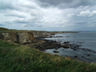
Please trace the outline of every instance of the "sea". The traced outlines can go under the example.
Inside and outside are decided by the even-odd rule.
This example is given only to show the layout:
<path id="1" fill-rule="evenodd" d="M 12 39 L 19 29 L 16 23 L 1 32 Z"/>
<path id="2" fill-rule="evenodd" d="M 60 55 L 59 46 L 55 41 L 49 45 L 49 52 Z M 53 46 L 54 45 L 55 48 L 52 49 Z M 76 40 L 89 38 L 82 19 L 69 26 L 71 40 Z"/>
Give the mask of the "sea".
<path id="1" fill-rule="evenodd" d="M 67 48 L 62 48 L 56 49 L 54 48 L 45 50 L 46 53 L 55 54 L 62 56 L 74 58 L 82 61 L 91 62 L 96 62 L 96 32 L 79 32 L 75 33 L 59 33 L 54 35 L 50 38 L 46 38 L 44 39 L 51 40 L 63 43 L 64 42 L 68 41 L 74 44 L 79 44 L 80 45 L 80 49 L 74 50 L 70 48 L 66 49 Z M 54 53 L 54 51 L 58 51 L 58 53 Z"/>

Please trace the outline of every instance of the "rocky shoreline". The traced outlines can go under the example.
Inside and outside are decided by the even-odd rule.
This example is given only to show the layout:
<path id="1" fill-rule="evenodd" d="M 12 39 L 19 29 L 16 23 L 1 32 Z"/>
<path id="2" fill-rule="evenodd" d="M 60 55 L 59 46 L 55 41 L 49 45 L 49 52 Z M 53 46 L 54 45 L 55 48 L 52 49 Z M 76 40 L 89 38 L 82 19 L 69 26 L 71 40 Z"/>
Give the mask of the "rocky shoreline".
<path id="1" fill-rule="evenodd" d="M 88 63 L 92 62 L 96 62 L 96 51 L 86 48 L 81 48 L 80 46 L 82 45 L 77 44 L 73 44 L 70 42 L 65 42 L 63 43 L 62 43 L 60 47 L 56 49 L 57 48 L 47 49 L 45 51 L 46 53 L 55 54 L 61 56 L 68 57 L 82 61 L 86 62 L 90 62 Z"/>
<path id="2" fill-rule="evenodd" d="M 62 48 L 61 51 L 62 53 L 62 51 L 66 54 L 61 54 L 61 56 L 69 57 L 81 60 L 87 62 L 96 62 L 95 60 L 96 58 L 95 59 L 96 55 L 96 51 L 91 50 L 86 48 L 80 48 L 81 45 L 77 44 L 74 44 L 68 41 L 62 43 L 55 41 L 45 39 L 43 38 L 50 37 L 55 34 L 57 33 L 54 33 L 50 32 L 52 33 L 48 32 L 50 33 L 47 32 L 43 33 L 43 31 L 41 35 L 38 35 L 41 33 L 37 32 L 36 33 L 34 32 L 35 33 L 31 32 L 0 32 L 0 39 L 3 40 L 14 43 L 22 45 L 26 45 L 32 47 L 30 48 L 34 48 L 39 49 L 39 50 L 44 52 L 49 49 L 50 51 L 50 49 L 54 49 L 52 53 L 52 54 L 56 54 L 59 55 L 60 53 L 60 48 Z M 73 55 L 69 53 L 74 53 Z M 79 54 L 80 52 L 81 54 L 81 55 Z"/>
<path id="3" fill-rule="evenodd" d="M 19 44 L 24 45 L 28 45 L 32 47 L 36 48 L 40 50 L 52 49 L 53 48 L 57 49 L 62 47 L 65 48 L 69 48 L 74 46 L 68 42 L 65 42 L 61 44 L 61 43 L 55 41 L 43 39 L 46 37 L 50 37 L 56 33 L 58 32 L 52 32 L 54 33 L 50 32 L 43 32 L 45 33 L 41 32 L 40 33 L 38 32 L 0 32 L 0 39 L 3 40 L 10 42 Z M 75 48 L 77 45 L 74 45 Z"/>
<path id="4" fill-rule="evenodd" d="M 10 42 L 16 43 L 24 45 L 35 45 L 33 46 L 39 49 L 40 50 L 51 49 L 55 48 L 56 49 L 63 47 L 61 48 L 66 48 L 66 49 L 70 48 L 74 50 L 80 49 L 80 46 L 82 46 L 78 44 L 74 44 L 68 41 L 61 43 L 56 41 L 44 39 L 45 37 L 48 38 L 46 37 L 50 37 L 55 33 L 50 32 L 52 33 L 48 33 L 46 34 L 45 32 L 45 35 L 41 37 L 42 36 L 34 36 L 34 33 L 32 32 L 0 32 L 0 39 L 3 40 Z M 82 48 L 84 51 L 85 49 L 84 47 L 84 49 Z M 91 51 L 88 49 L 87 49 L 87 50 Z M 43 35 L 42 33 L 41 35 Z"/>
<path id="5" fill-rule="evenodd" d="M 70 48 L 75 50 L 81 46 L 76 44 L 72 44 L 69 42 L 65 42 L 61 44 L 60 42 L 50 40 L 42 39 L 37 40 L 39 39 L 36 40 L 36 41 L 29 45 L 32 46 L 33 44 L 34 47 L 42 51 L 46 50 L 47 49 L 51 49 L 55 48 L 53 49 L 66 48 L 66 49 Z"/>
<path id="6" fill-rule="evenodd" d="M 90 49 L 85 48 L 81 48 L 81 45 L 77 44 L 73 44 L 73 43 L 67 41 L 67 42 L 62 43 L 50 40 L 44 40 L 46 39 L 40 40 L 45 42 L 41 42 L 41 44 L 36 43 L 36 46 L 35 44 L 30 46 L 32 47 L 35 46 L 33 47 L 39 49 L 39 50 L 44 52 L 47 53 L 54 54 L 66 57 L 68 57 L 82 61 L 86 62 L 90 62 L 88 63 L 92 62 L 96 62 L 96 51 L 94 51 Z M 51 52 L 45 52 L 48 50 L 53 51 Z"/>

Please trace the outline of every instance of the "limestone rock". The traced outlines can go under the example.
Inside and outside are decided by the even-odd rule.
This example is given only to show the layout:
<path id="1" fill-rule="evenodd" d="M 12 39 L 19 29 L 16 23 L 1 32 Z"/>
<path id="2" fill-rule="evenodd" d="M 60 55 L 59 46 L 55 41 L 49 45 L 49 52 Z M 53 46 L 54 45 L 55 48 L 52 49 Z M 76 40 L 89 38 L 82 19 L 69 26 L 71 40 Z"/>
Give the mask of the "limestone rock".
<path id="1" fill-rule="evenodd" d="M 17 34 L 13 32 L 8 32 L 10 33 L 2 33 L 3 38 L 2 36 L 3 40 L 13 41 L 11 42 L 17 42 Z"/>
<path id="2" fill-rule="evenodd" d="M 18 33 L 18 42 L 22 44 L 24 44 L 31 43 L 34 39 L 33 33 L 29 32 L 20 32 L 22 33 Z"/>
<path id="3" fill-rule="evenodd" d="M 32 32 L 3 32 L 5 33 L 0 33 L 0 39 L 13 42 L 23 44 L 31 43 L 34 39 L 34 36 Z"/>

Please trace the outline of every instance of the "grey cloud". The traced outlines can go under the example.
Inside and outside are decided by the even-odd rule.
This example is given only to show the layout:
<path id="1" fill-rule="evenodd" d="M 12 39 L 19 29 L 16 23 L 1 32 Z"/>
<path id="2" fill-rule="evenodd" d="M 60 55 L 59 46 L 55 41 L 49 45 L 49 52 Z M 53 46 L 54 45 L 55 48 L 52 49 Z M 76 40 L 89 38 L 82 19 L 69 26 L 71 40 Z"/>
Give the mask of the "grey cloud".
<path id="1" fill-rule="evenodd" d="M 52 6 L 57 6 L 61 8 L 69 8 L 82 6 L 93 5 L 95 5 L 96 3 L 96 1 L 94 0 L 37 0 L 42 3 L 39 4 L 42 6 L 47 6 L 45 7 Z"/>
<path id="2" fill-rule="evenodd" d="M 10 14 L 12 15 L 4 15 L 7 16 L 15 17 L 22 18 L 26 18 L 24 16 L 16 15 L 12 14 L 14 15 Z"/>
<path id="3" fill-rule="evenodd" d="M 4 26 L 4 24 L 0 24 L 0 26 Z"/>
<path id="4" fill-rule="evenodd" d="M 0 0 L 0 10 L 10 9 L 14 9 L 13 5 L 11 3 L 7 2 L 11 0 L 5 1 L 7 0 Z"/>
<path id="5" fill-rule="evenodd" d="M 1 19 L 0 24 L 0 26 L 8 27 L 10 28 L 25 29 L 23 28 L 30 29 L 28 28 L 33 29 L 31 28 L 35 29 L 35 27 L 37 27 L 41 29 L 44 28 L 45 31 L 46 27 L 50 27 L 51 28 L 50 30 L 54 29 L 52 28 L 53 26 L 55 31 L 57 28 L 55 27 L 58 27 L 58 30 L 60 30 L 62 26 L 62 31 L 63 29 L 66 30 L 79 30 L 84 28 L 85 29 L 91 28 L 90 29 L 92 28 L 90 27 L 96 27 L 96 17 L 95 13 L 96 9 L 96 6 L 93 5 L 96 4 L 96 1 L 94 0 L 4 0 L 0 0 L 0 18 L 1 16 L 0 21 Z M 85 14 L 86 14 L 87 9 L 88 11 L 89 9 L 89 15 L 85 15 L 83 16 L 82 14 L 80 17 L 80 13 L 82 10 L 84 15 Z M 90 16 L 92 12 L 92 10 L 94 10 L 94 14 L 91 16 Z M 62 8 L 67 8 L 65 9 L 60 9 Z M 14 3 L 13 4 L 10 2 L 14 2 Z M 16 3 L 19 5 L 16 6 Z M 17 2 L 15 3 L 15 2 L 15 1 Z M 85 11 L 85 13 L 83 12 Z M 20 1 L 22 2 L 19 2 Z M 53 6 L 55 7 L 52 7 Z M 44 8 L 45 7 L 47 8 Z M 1 11 L 2 10 L 4 11 Z"/>
<path id="6" fill-rule="evenodd" d="M 88 22 L 81 21 L 83 22 L 78 22 L 75 24 L 84 25 L 88 24 Z"/>
<path id="7" fill-rule="evenodd" d="M 28 24 L 30 22 L 24 21 L 14 21 L 14 23 L 21 24 Z"/>
<path id="8" fill-rule="evenodd" d="M 3 5 L 1 6 L 0 4 L 0 10 L 11 9 L 15 9 L 11 6 L 7 5 Z"/>

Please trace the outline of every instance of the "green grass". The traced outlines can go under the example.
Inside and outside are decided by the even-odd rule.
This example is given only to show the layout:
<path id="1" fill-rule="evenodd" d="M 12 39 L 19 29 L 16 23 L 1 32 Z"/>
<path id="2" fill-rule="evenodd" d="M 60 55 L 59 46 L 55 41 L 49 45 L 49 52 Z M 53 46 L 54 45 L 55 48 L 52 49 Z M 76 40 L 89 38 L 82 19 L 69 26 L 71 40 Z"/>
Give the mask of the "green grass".
<path id="1" fill-rule="evenodd" d="M 96 72 L 96 65 L 91 63 L 90 64 L 81 62 L 75 60 L 69 59 L 71 58 L 66 58 L 54 55 L 52 55 L 40 52 L 40 51 L 33 48 L 30 48 L 26 46 L 15 45 L 10 43 L 5 42 L 1 40 L 0 41 L 0 72 Z"/>

